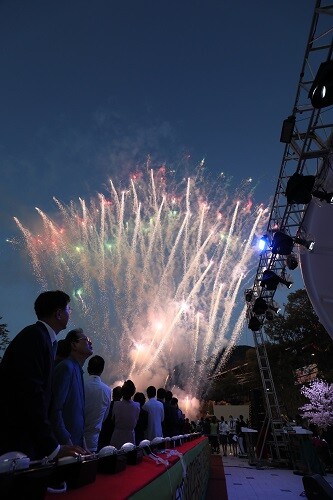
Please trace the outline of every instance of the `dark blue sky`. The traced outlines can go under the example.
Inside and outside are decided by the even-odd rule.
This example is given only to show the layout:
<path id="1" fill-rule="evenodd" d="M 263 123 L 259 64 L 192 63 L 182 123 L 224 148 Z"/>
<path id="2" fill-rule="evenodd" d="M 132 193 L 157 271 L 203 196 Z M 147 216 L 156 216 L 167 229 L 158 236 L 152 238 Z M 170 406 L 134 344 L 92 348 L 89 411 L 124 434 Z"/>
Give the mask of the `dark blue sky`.
<path id="1" fill-rule="evenodd" d="M 190 156 L 193 168 L 204 156 L 207 168 L 214 174 L 223 170 L 236 184 L 251 176 L 256 187 L 256 202 L 268 203 L 274 193 L 284 147 L 279 141 L 282 122 L 292 110 L 315 2 L 298 0 L 228 2 L 223 0 L 94 0 L 60 0 L 56 2 L 47 0 L 2 0 L 0 7 L 0 161 L 1 168 L 0 203 L 0 314 L 13 335 L 26 324 L 34 321 L 33 302 L 40 290 L 26 262 L 5 240 L 19 236 L 13 220 L 14 215 L 29 225 L 35 205 L 47 212 L 54 209 L 52 195 L 65 202 L 81 197 L 85 198 L 101 190 L 108 177 L 127 173 L 151 155 L 156 164 L 181 165 L 183 157 Z"/>

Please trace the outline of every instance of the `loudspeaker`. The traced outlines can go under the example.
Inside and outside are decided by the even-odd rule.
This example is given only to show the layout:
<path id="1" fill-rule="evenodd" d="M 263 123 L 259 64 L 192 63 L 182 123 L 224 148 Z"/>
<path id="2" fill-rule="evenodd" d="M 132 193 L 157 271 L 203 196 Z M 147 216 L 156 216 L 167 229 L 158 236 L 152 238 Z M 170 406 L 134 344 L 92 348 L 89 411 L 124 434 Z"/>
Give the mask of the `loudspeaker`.
<path id="1" fill-rule="evenodd" d="M 305 475 L 302 479 L 305 490 L 306 495 L 308 500 L 333 500 L 333 489 L 325 479 L 321 475 L 317 474 L 311 475 Z"/>

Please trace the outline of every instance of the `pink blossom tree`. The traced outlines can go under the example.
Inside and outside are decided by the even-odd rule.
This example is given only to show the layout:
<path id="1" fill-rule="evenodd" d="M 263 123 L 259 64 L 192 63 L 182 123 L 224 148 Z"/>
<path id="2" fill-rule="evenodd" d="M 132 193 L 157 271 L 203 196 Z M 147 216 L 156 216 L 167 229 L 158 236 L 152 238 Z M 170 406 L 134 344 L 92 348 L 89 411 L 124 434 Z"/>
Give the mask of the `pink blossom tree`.
<path id="1" fill-rule="evenodd" d="M 326 383 L 324 380 L 316 379 L 309 384 L 309 386 L 302 386 L 301 393 L 311 401 L 305 404 L 299 409 L 301 414 L 312 423 L 318 426 L 318 428 L 325 430 L 328 426 L 333 424 L 333 384 Z"/>

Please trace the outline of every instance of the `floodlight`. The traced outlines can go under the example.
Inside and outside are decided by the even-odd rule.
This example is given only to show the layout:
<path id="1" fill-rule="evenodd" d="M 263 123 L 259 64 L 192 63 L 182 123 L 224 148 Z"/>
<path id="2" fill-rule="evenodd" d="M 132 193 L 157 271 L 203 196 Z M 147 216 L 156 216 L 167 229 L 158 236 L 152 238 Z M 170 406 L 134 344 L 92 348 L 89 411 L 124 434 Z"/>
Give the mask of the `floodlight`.
<path id="1" fill-rule="evenodd" d="M 309 92 L 309 97 L 311 101 L 312 106 L 317 109 L 333 105 L 333 60 L 329 60 L 320 64 L 319 68 Z"/>
<path id="2" fill-rule="evenodd" d="M 293 247 L 294 243 L 292 237 L 280 231 L 276 231 L 278 232 L 275 232 L 273 237 L 271 250 L 273 254 L 288 255 L 292 252 Z"/>
<path id="3" fill-rule="evenodd" d="M 326 190 L 322 188 L 320 189 L 314 189 L 316 177 L 312 175 L 308 175 L 304 176 L 295 172 L 288 180 L 285 194 L 287 198 L 287 202 L 291 204 L 307 204 L 311 201 L 312 197 L 315 197 L 330 204 L 333 204 L 333 192 L 326 192 Z"/>
<path id="4" fill-rule="evenodd" d="M 262 287 L 266 288 L 266 290 L 274 291 L 280 283 L 283 284 L 289 288 L 292 286 L 292 282 L 286 280 L 279 276 L 274 272 L 272 270 L 268 269 L 263 272 L 262 278 L 260 283 Z"/>
<path id="5" fill-rule="evenodd" d="M 301 238 L 297 237 L 293 238 L 290 236 L 280 231 L 278 231 L 274 234 L 272 242 L 271 251 L 274 254 L 284 255 L 288 255 L 292 253 L 292 250 L 295 243 L 303 246 L 309 250 L 312 250 L 314 245 L 314 240 L 308 240 Z"/>
<path id="6" fill-rule="evenodd" d="M 252 289 L 249 289 L 245 290 L 245 298 L 246 302 L 251 302 L 253 298 L 254 293 Z"/>
<path id="7" fill-rule="evenodd" d="M 248 328 L 254 332 L 256 332 L 260 330 L 262 325 L 261 324 L 260 320 L 255 316 L 251 316 L 251 317 L 248 324 Z"/>
<path id="8" fill-rule="evenodd" d="M 267 235 L 263 235 L 258 242 L 258 247 L 260 251 L 263 251 L 267 249 L 270 245 L 270 240 L 268 235 L 266 234 Z"/>
<path id="9" fill-rule="evenodd" d="M 289 254 L 286 259 L 286 263 L 287 267 L 291 270 L 295 270 L 298 266 L 298 260 L 295 254 Z"/>
<path id="10" fill-rule="evenodd" d="M 267 302 L 262 297 L 258 297 L 255 301 L 252 309 L 253 313 L 260 315 L 264 314 L 268 308 Z"/>
<path id="11" fill-rule="evenodd" d="M 307 204 L 311 201 L 312 197 L 311 193 L 313 189 L 315 181 L 315 176 L 309 175 L 304 176 L 295 172 L 289 179 L 287 183 L 285 195 L 286 195 L 288 203 L 293 204 L 293 203 L 300 204 Z"/>
<path id="12" fill-rule="evenodd" d="M 269 309 L 265 312 L 265 317 L 268 321 L 272 321 L 273 320 L 275 315 L 273 311 Z"/>

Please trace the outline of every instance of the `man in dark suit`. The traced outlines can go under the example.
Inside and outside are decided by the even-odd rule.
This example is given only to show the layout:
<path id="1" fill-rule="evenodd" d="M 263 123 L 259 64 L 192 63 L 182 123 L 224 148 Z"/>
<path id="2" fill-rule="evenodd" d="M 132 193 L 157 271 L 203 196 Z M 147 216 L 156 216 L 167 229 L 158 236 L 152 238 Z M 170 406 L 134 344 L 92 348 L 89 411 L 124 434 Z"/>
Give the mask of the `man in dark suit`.
<path id="1" fill-rule="evenodd" d="M 85 452 L 81 447 L 61 446 L 54 435 L 49 419 L 49 411 L 51 396 L 55 352 L 57 343 L 56 335 L 66 328 L 70 313 L 70 297 L 63 291 L 47 291 L 42 293 L 37 297 L 34 306 L 38 320 L 35 324 L 25 327 L 11 342 L 6 350 L 0 365 L 0 400 L 1 404 L 0 419 L 0 455 L 12 451 L 19 451 L 25 453 L 32 460 L 48 457 L 48 459 Z"/>

